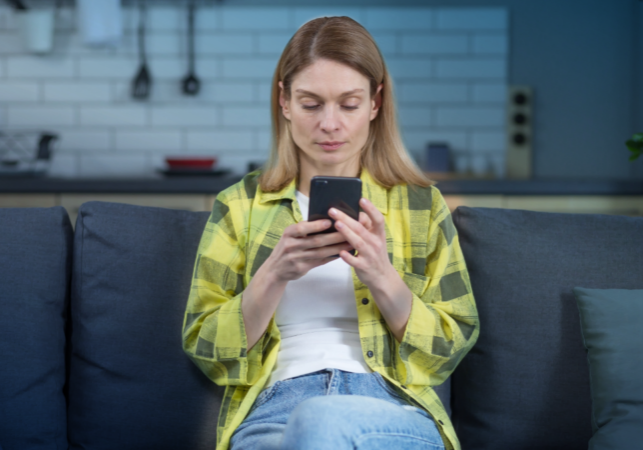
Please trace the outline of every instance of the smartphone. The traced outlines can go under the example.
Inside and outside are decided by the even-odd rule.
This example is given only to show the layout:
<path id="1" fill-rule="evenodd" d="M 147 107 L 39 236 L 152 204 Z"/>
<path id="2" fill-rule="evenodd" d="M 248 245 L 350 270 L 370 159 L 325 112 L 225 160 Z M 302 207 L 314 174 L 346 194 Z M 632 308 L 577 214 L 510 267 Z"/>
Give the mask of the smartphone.
<path id="1" fill-rule="evenodd" d="M 359 220 L 359 201 L 362 195 L 362 183 L 360 178 L 351 177 L 314 176 L 311 180 L 308 221 L 327 219 L 331 220 L 332 226 L 320 232 L 310 234 L 332 233 L 337 231 L 334 226 L 335 220 L 328 215 L 328 210 L 333 207 L 343 212 L 355 220 Z M 354 248 L 350 253 L 354 255 L 356 252 Z"/>

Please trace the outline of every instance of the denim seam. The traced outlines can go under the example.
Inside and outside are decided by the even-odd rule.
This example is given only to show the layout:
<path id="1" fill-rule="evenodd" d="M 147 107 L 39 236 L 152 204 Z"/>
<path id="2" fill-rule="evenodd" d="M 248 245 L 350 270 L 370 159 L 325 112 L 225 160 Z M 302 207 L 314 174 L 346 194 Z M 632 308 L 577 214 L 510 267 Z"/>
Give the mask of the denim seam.
<path id="1" fill-rule="evenodd" d="M 269 388 L 269 392 L 267 393 L 265 397 L 258 401 L 254 402 L 255 409 L 261 406 L 267 402 L 270 398 L 272 398 L 277 390 L 277 388 L 281 383 L 281 381 L 277 381 Z"/>
<path id="2" fill-rule="evenodd" d="M 331 394 L 335 389 L 336 379 L 339 372 L 337 369 L 330 369 L 330 379 L 328 385 L 327 392 L 326 390 L 326 395 L 331 395 Z"/>
<path id="3" fill-rule="evenodd" d="M 381 374 L 377 373 L 379 372 L 373 372 L 377 374 L 376 378 L 378 382 L 384 389 L 387 392 L 391 395 L 403 401 L 408 402 L 408 400 L 404 398 L 399 394 L 390 386 L 388 384 Z"/>
<path id="4" fill-rule="evenodd" d="M 390 436 L 398 436 L 405 437 L 413 439 L 424 442 L 428 445 L 438 450 L 444 450 L 446 446 L 428 440 L 421 437 L 415 436 L 411 434 L 395 432 L 372 432 L 368 433 L 364 433 L 353 439 L 353 444 L 356 449 L 358 449 L 361 442 L 367 438 L 375 436 L 389 437 Z"/>

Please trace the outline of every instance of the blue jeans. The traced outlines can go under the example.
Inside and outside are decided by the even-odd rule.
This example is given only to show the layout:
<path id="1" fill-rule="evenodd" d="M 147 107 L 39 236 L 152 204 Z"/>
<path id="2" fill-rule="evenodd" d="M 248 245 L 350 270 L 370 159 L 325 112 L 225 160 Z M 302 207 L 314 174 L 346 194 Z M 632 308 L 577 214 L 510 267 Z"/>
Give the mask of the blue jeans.
<path id="1" fill-rule="evenodd" d="M 351 373 L 336 369 L 326 369 L 278 382 L 260 393 L 248 415 L 231 436 L 231 450 L 329 450 L 357 449 L 362 450 L 444 450 L 444 445 L 435 423 L 429 414 L 398 394 L 379 373 Z"/>

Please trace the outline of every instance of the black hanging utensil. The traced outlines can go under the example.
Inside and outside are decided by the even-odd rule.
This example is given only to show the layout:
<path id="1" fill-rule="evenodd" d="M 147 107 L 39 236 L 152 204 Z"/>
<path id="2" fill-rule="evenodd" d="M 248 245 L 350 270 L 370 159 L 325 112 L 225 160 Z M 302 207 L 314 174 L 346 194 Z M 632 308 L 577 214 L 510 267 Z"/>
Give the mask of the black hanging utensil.
<path id="1" fill-rule="evenodd" d="M 35 158 L 42 160 L 50 160 L 52 152 L 51 150 L 52 142 L 59 138 L 56 134 L 48 133 L 42 133 L 39 140 L 37 157 Z"/>
<path id="2" fill-rule="evenodd" d="M 187 38 L 188 42 L 188 74 L 182 81 L 183 94 L 193 96 L 197 95 L 200 89 L 200 80 L 196 77 L 195 72 L 194 37 L 194 25 L 195 5 L 194 0 L 190 0 L 188 7 L 188 34 Z"/>
<path id="3" fill-rule="evenodd" d="M 20 0 L 9 0 L 9 2 L 14 8 L 15 9 L 21 11 L 25 11 L 29 9 L 23 4 L 24 3 Z"/>
<path id="4" fill-rule="evenodd" d="M 152 81 L 147 65 L 145 49 L 145 23 L 146 9 L 144 0 L 139 1 L 139 15 L 138 38 L 139 53 L 140 67 L 138 72 L 133 81 L 132 88 L 132 97 L 136 99 L 145 99 L 149 97 Z"/>

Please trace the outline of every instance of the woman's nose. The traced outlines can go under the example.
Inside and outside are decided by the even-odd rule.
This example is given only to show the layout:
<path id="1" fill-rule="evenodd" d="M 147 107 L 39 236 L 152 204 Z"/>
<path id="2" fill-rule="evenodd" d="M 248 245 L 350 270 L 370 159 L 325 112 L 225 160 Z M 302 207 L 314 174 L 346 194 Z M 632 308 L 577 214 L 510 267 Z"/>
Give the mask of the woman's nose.
<path id="1" fill-rule="evenodd" d="M 325 107 L 322 113 L 321 123 L 320 126 L 323 131 L 334 131 L 338 129 L 340 124 L 339 117 L 337 113 L 333 107 Z"/>

